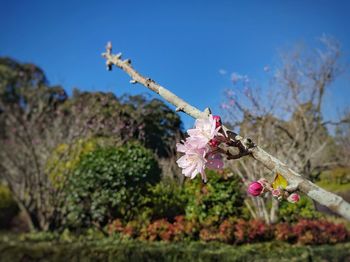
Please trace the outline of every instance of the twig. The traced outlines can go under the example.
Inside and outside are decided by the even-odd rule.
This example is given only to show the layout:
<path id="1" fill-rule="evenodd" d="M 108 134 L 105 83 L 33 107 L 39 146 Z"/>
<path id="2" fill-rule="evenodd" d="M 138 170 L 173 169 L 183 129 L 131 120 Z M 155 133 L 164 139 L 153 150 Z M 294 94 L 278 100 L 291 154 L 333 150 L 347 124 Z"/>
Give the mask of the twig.
<path id="1" fill-rule="evenodd" d="M 249 138 L 244 138 L 224 127 L 223 128 L 225 133 L 231 136 L 231 140 L 240 151 L 239 157 L 245 155 L 249 155 L 260 162 L 269 169 L 279 173 L 292 185 L 320 204 L 325 206 L 347 219 L 350 220 L 350 204 L 341 197 L 323 189 L 303 177 L 276 158 L 269 154 L 261 148 L 253 143 Z M 208 112 L 202 112 L 177 96 L 151 79 L 143 76 L 134 69 L 131 65 L 131 60 L 121 60 L 121 54 L 115 55 L 112 54 L 112 47 L 111 42 L 107 44 L 106 52 L 102 54 L 106 61 L 107 68 L 111 70 L 113 65 L 117 66 L 128 74 L 131 78 L 133 83 L 139 83 L 160 95 L 167 101 L 175 106 L 178 111 L 182 111 L 196 119 L 208 117 Z M 242 152 L 248 153 L 244 155 Z M 233 155 L 236 154 L 229 152 Z"/>

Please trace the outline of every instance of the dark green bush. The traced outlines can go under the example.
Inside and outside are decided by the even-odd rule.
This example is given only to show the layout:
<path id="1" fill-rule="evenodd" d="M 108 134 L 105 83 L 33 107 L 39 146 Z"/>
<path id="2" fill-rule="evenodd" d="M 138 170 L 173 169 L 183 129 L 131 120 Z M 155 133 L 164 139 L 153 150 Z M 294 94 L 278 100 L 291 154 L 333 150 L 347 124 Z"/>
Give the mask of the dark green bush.
<path id="1" fill-rule="evenodd" d="M 199 178 L 188 181 L 185 184 L 185 191 L 188 202 L 186 209 L 186 217 L 190 219 L 195 219 L 203 223 L 210 221 L 210 223 L 220 223 L 225 219 L 234 216 L 238 216 L 242 213 L 243 200 L 244 202 L 243 195 L 241 190 L 242 186 L 240 179 L 236 176 L 231 176 L 224 171 L 219 173 L 214 171 L 207 171 L 208 183 L 204 185 Z"/>
<path id="2" fill-rule="evenodd" d="M 167 180 L 159 183 L 149 188 L 149 193 L 143 200 L 143 206 L 141 211 L 141 215 L 143 219 L 152 220 L 164 218 L 171 220 L 176 216 L 185 214 L 185 209 L 187 202 L 183 187 L 174 181 Z"/>
<path id="3" fill-rule="evenodd" d="M 300 202 L 294 203 L 290 203 L 286 201 L 284 201 L 280 202 L 279 211 L 279 217 L 280 221 L 284 222 L 288 222 L 290 223 L 299 221 L 301 219 L 314 219 L 319 218 L 323 215 L 322 214 L 316 210 L 312 201 L 312 200 L 304 196 L 302 196 L 299 201 Z"/>
<path id="4" fill-rule="evenodd" d="M 128 143 L 122 146 L 110 148 L 100 148 L 84 156 L 73 173 L 69 178 L 67 190 L 67 205 L 69 209 L 68 219 L 73 226 L 82 227 L 97 223 L 101 226 L 105 225 L 108 221 L 117 217 L 122 217 L 126 220 L 132 219 L 136 214 L 142 198 L 147 194 L 149 185 L 157 183 L 160 179 L 160 170 L 156 160 L 152 152 L 137 143 Z"/>
<path id="5" fill-rule="evenodd" d="M 1 184 L 0 185 L 0 229 L 8 229 L 13 218 L 17 215 L 19 210 L 17 205 L 13 198 L 9 189 L 9 188 Z"/>

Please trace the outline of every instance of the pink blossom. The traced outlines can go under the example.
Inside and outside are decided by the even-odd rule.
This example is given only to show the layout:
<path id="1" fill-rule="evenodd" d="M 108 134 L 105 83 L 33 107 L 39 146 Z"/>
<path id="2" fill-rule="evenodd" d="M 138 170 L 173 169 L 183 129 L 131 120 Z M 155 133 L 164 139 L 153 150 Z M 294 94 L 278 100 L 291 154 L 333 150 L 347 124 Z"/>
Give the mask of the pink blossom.
<path id="1" fill-rule="evenodd" d="M 221 154 L 214 154 L 210 153 L 208 154 L 207 155 L 207 160 L 206 167 L 210 169 L 218 170 L 222 169 L 224 165 L 223 160 Z"/>
<path id="2" fill-rule="evenodd" d="M 196 147 L 187 140 L 185 141 L 182 140 L 181 143 L 177 143 L 176 145 L 176 148 L 178 152 L 185 153 L 191 150 L 192 149 Z"/>
<path id="3" fill-rule="evenodd" d="M 216 128 L 218 128 L 222 126 L 222 124 L 221 117 L 216 115 L 214 115 L 213 118 L 216 122 Z"/>
<path id="4" fill-rule="evenodd" d="M 217 148 L 220 143 L 220 141 L 214 138 L 209 141 L 209 145 L 213 148 Z"/>
<path id="5" fill-rule="evenodd" d="M 280 189 L 273 189 L 271 193 L 272 193 L 273 196 L 278 198 L 279 197 L 280 197 L 282 193 Z"/>
<path id="6" fill-rule="evenodd" d="M 300 199 L 300 198 L 299 194 L 295 193 L 292 193 L 287 199 L 289 202 L 294 203 L 298 202 Z"/>
<path id="7" fill-rule="evenodd" d="M 260 195 L 263 191 L 263 185 L 260 183 L 256 181 L 255 181 L 251 183 L 250 183 L 248 187 L 248 193 L 253 196 L 255 196 L 255 197 Z"/>
<path id="8" fill-rule="evenodd" d="M 177 144 L 177 148 L 179 152 L 182 152 L 186 154 L 179 158 L 176 162 L 181 169 L 182 167 L 182 174 L 192 179 L 195 178 L 198 173 L 202 174 L 202 178 L 205 183 L 207 179 L 205 173 L 205 165 L 207 161 L 205 157 L 207 153 L 208 149 L 207 147 L 203 148 L 199 148 L 193 147 L 190 143 L 186 142 L 183 144 Z"/>
<path id="9" fill-rule="evenodd" d="M 196 146 L 201 148 L 206 146 L 211 139 L 212 139 L 219 134 L 218 133 L 219 127 L 215 126 L 217 125 L 217 121 L 211 114 L 208 118 L 204 119 L 197 119 L 195 123 L 195 127 L 194 129 L 190 129 L 186 132 L 189 134 L 191 143 L 195 144 Z"/>
<path id="10" fill-rule="evenodd" d="M 186 140 L 177 144 L 177 151 L 185 154 L 177 160 L 177 164 L 182 170 L 182 174 L 193 179 L 200 172 L 203 182 L 207 181 L 205 170 L 206 167 L 212 169 L 222 169 L 223 165 L 222 155 L 212 153 L 211 150 L 215 150 L 220 143 L 220 140 L 216 138 L 219 134 L 219 130 L 221 127 L 221 118 L 218 116 L 214 116 L 210 115 L 207 119 L 197 119 L 194 128 L 187 131 L 189 135 Z"/>

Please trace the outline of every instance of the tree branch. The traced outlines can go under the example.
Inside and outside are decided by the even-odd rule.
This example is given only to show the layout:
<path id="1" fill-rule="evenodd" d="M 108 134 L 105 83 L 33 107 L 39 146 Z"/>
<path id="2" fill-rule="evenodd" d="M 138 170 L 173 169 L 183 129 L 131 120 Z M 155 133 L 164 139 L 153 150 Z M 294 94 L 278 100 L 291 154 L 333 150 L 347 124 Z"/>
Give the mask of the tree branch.
<path id="1" fill-rule="evenodd" d="M 266 167 L 271 170 L 279 173 L 287 180 L 289 185 L 293 185 L 312 199 L 325 206 L 347 219 L 350 220 L 350 204 L 341 197 L 323 189 L 303 177 L 276 158 L 269 154 L 261 148 L 253 143 L 249 138 L 244 138 L 233 132 L 230 132 L 232 141 L 239 145 L 239 149 L 248 152 L 250 156 L 262 163 Z M 182 111 L 196 119 L 208 117 L 208 112 L 202 112 L 177 96 L 151 79 L 143 76 L 132 67 L 130 59 L 122 60 L 121 58 L 121 54 L 113 55 L 111 43 L 107 43 L 106 52 L 102 54 L 106 61 L 107 69 L 111 70 L 113 65 L 118 67 L 127 73 L 131 78 L 131 83 L 139 83 L 160 95 L 167 101 L 175 106 L 177 111 Z M 225 133 L 228 129 L 224 127 Z"/>

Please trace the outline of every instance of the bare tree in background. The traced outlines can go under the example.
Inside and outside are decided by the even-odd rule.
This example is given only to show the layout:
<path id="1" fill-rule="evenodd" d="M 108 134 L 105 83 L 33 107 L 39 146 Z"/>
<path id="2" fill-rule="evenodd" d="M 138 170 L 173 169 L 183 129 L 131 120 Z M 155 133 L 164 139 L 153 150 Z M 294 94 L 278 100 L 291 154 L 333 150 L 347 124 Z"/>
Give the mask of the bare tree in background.
<path id="1" fill-rule="evenodd" d="M 253 88 L 249 78 L 235 73 L 231 76 L 235 88 L 225 92 L 226 99 L 222 106 L 226 114 L 226 121 L 231 127 L 239 130 L 241 134 L 251 138 L 264 148 L 298 172 L 311 179 L 322 171 L 338 164 L 336 157 L 332 153 L 332 149 L 335 145 L 333 138 L 328 135 L 327 124 L 338 124 L 344 121 L 324 121 L 323 114 L 324 97 L 333 82 L 343 69 L 340 63 L 340 46 L 336 41 L 328 37 L 320 38 L 321 48 L 309 50 L 300 46 L 291 51 L 284 53 L 281 57 L 281 64 L 275 72 L 269 84 L 267 95 L 262 95 L 262 91 L 258 88 Z M 277 219 L 278 202 L 269 196 L 264 199 L 260 198 L 251 198 L 246 203 L 253 217 L 263 218 L 267 223 L 274 223 Z M 257 162 L 251 163 L 245 158 L 235 162 L 227 161 L 233 171 L 241 176 L 244 181 L 256 180 L 266 175 L 269 171 Z M 272 204 L 269 211 L 267 205 L 272 199 Z M 266 67 L 265 71 L 271 70 Z M 265 101 L 263 97 L 268 97 Z"/>
<path id="2" fill-rule="evenodd" d="M 53 187 L 49 175 L 58 165 L 47 166 L 47 161 L 57 146 L 63 143 L 70 145 L 78 138 L 92 135 L 90 127 L 94 126 L 94 133 L 104 124 L 100 114 L 92 110 L 93 102 L 85 97 L 67 102 L 68 97 L 62 87 L 50 87 L 42 70 L 34 65 L 28 64 L 21 65 L 10 59 L 1 59 L 0 76 L 0 120 L 1 124 L 0 137 L 1 144 L 0 155 L 1 178 L 5 180 L 20 208 L 28 218 L 29 226 L 33 229 L 47 230 L 56 226 L 59 222 L 64 199 L 60 197 L 62 193 L 62 187 Z M 69 154 L 70 150 L 69 145 L 60 157 L 59 161 L 65 161 Z M 101 95 L 101 104 L 103 100 Z"/>
<path id="3" fill-rule="evenodd" d="M 348 167 L 350 167 L 350 113 L 349 109 L 346 110 L 349 110 L 344 113 L 345 116 L 342 123 L 336 127 L 336 143 L 337 147 L 339 150 L 339 154 L 337 155 L 338 161 L 339 161 L 341 166 Z"/>

